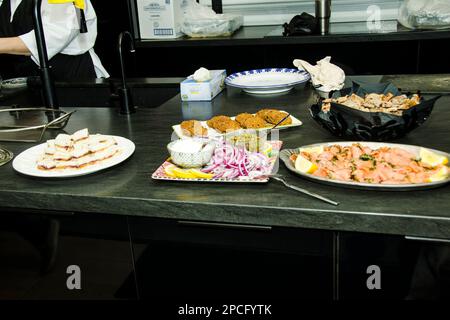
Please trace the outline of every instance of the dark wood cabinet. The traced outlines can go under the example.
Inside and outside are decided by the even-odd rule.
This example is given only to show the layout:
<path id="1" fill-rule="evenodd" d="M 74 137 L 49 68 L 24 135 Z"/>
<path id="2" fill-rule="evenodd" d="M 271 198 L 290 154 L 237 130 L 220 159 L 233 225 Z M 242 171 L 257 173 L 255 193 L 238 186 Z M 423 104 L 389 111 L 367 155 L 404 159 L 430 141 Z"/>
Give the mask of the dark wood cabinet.
<path id="1" fill-rule="evenodd" d="M 136 260 L 136 268 L 140 297 L 144 299 L 163 297 L 179 298 L 220 299 L 258 298 L 263 299 L 292 299 L 313 298 L 332 299 L 333 285 L 332 250 L 332 241 L 331 234 L 323 231 L 283 228 L 275 228 L 244 225 L 206 223 L 202 222 L 132 218 L 129 223 L 134 247 L 145 244 L 146 248 Z"/>
<path id="2" fill-rule="evenodd" d="M 26 215 L 15 213 L 7 214 L 2 212 L 2 226 L 0 230 L 0 299 L 135 299 L 136 295 L 133 273 L 133 266 L 127 228 L 126 217 L 113 217 L 76 214 Z M 55 234 L 48 228 L 51 226 L 59 228 L 59 232 Z M 55 253 L 54 262 L 50 261 Z"/>

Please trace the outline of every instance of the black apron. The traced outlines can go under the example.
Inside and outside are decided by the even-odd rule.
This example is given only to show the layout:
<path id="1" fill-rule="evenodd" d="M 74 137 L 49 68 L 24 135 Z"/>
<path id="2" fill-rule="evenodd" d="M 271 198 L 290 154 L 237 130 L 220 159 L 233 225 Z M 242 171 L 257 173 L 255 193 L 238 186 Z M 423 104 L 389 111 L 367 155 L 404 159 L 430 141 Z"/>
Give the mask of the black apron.
<path id="1" fill-rule="evenodd" d="M 96 78 L 95 70 L 92 59 L 88 51 L 84 54 L 73 56 L 74 55 L 56 54 L 49 62 L 53 78 L 57 81 L 91 79 Z M 15 12 L 11 23 L 11 13 L 10 0 L 4 0 L 0 8 L 0 37 L 16 37 L 29 32 L 33 29 L 33 21 L 32 17 L 33 7 L 33 0 L 23 0 Z M 28 56 L 0 55 L 0 75 L 4 79 L 9 78 L 39 75 L 39 70 L 37 65 Z"/>

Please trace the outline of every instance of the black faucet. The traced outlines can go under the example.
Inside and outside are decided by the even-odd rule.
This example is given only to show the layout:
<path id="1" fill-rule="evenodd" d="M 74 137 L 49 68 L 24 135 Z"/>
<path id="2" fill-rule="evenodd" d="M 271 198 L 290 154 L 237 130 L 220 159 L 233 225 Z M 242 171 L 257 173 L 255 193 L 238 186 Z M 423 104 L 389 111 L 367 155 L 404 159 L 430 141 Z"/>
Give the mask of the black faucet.
<path id="1" fill-rule="evenodd" d="M 120 88 L 118 88 L 118 92 L 120 100 L 120 114 L 130 114 L 136 112 L 135 107 L 133 103 L 132 96 L 130 90 L 127 85 L 126 80 L 124 64 L 122 52 L 122 47 L 123 39 L 126 35 L 130 41 L 130 52 L 135 53 L 134 40 L 130 32 L 125 31 L 120 34 L 118 40 L 118 48 L 120 61 L 121 73 L 121 78 L 122 82 Z"/>
<path id="2" fill-rule="evenodd" d="M 41 9 L 42 0 L 34 0 L 33 21 L 36 41 L 38 54 L 39 58 L 40 72 L 40 76 L 43 90 L 45 106 L 52 109 L 58 109 L 58 106 L 55 91 L 54 83 L 51 76 L 46 44 L 45 39 L 44 32 L 42 24 Z"/>

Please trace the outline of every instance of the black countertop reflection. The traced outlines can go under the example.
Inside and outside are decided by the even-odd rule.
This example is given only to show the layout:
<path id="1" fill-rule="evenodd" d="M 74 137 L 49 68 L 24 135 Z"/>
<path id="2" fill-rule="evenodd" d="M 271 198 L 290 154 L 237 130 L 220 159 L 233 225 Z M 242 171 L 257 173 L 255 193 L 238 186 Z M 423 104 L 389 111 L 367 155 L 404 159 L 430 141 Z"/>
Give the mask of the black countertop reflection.
<path id="1" fill-rule="evenodd" d="M 427 191 L 387 192 L 351 190 L 327 186 L 304 180 L 292 174 L 280 164 L 280 171 L 290 182 L 341 202 L 337 208 L 287 189 L 275 180 L 263 185 L 193 183 L 153 181 L 150 174 L 167 158 L 166 146 L 171 138 L 171 126 L 184 119 L 208 117 L 216 114 L 234 115 L 241 112 L 254 112 L 263 107 L 272 107 L 286 110 L 304 122 L 302 127 L 281 131 L 280 136 L 285 148 L 291 148 L 306 144 L 338 140 L 317 125 L 310 117 L 308 108 L 316 99 L 314 92 L 308 88 L 275 97 L 257 97 L 233 90 L 225 91 L 209 103 L 182 103 L 178 95 L 161 106 L 153 109 L 139 109 L 137 113 L 128 117 L 118 115 L 116 110 L 106 108 L 78 109 L 65 130 L 70 133 L 78 129 L 88 127 L 90 131 L 123 136 L 136 142 L 136 152 L 128 161 L 108 170 L 87 176 L 62 180 L 34 179 L 15 173 L 10 163 L 0 168 L 0 207 L 49 213 L 53 212 L 132 215 L 137 216 L 232 223 L 380 233 L 441 238 L 450 238 L 450 186 Z M 450 152 L 450 96 L 444 96 L 437 102 L 431 118 L 422 126 L 396 142 L 423 146 Z M 1 143 L 16 154 L 34 145 L 23 143 Z M 366 77 L 365 80 L 379 81 L 382 77 Z M 47 133 L 46 139 L 53 137 L 58 133 Z"/>

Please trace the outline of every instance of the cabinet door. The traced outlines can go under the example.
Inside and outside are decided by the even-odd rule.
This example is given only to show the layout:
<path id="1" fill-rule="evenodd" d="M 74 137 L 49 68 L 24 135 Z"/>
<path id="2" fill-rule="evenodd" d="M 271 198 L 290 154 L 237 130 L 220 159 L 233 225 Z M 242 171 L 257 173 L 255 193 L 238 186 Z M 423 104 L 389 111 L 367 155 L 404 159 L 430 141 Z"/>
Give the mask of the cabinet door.
<path id="1" fill-rule="evenodd" d="M 321 298 L 332 299 L 332 240 L 330 234 L 321 231 L 241 225 L 235 225 L 199 222 L 150 219 L 136 217 L 130 219 L 131 236 L 136 253 L 136 268 L 140 298 L 182 298 L 195 299 L 256 298 L 279 299 Z"/>
<path id="2" fill-rule="evenodd" d="M 351 233 L 341 233 L 340 245 L 340 299 L 404 299 L 408 294 L 411 283 L 413 271 L 417 262 L 419 249 L 419 244 L 406 240 L 400 236 L 379 235 Z"/>
<path id="3" fill-rule="evenodd" d="M 104 215 L 53 215 L 12 213 L 8 214 L 2 214 L 2 225 L 0 229 L 0 299 L 134 299 L 136 295 L 129 238 L 126 217 L 120 217 Z"/>

